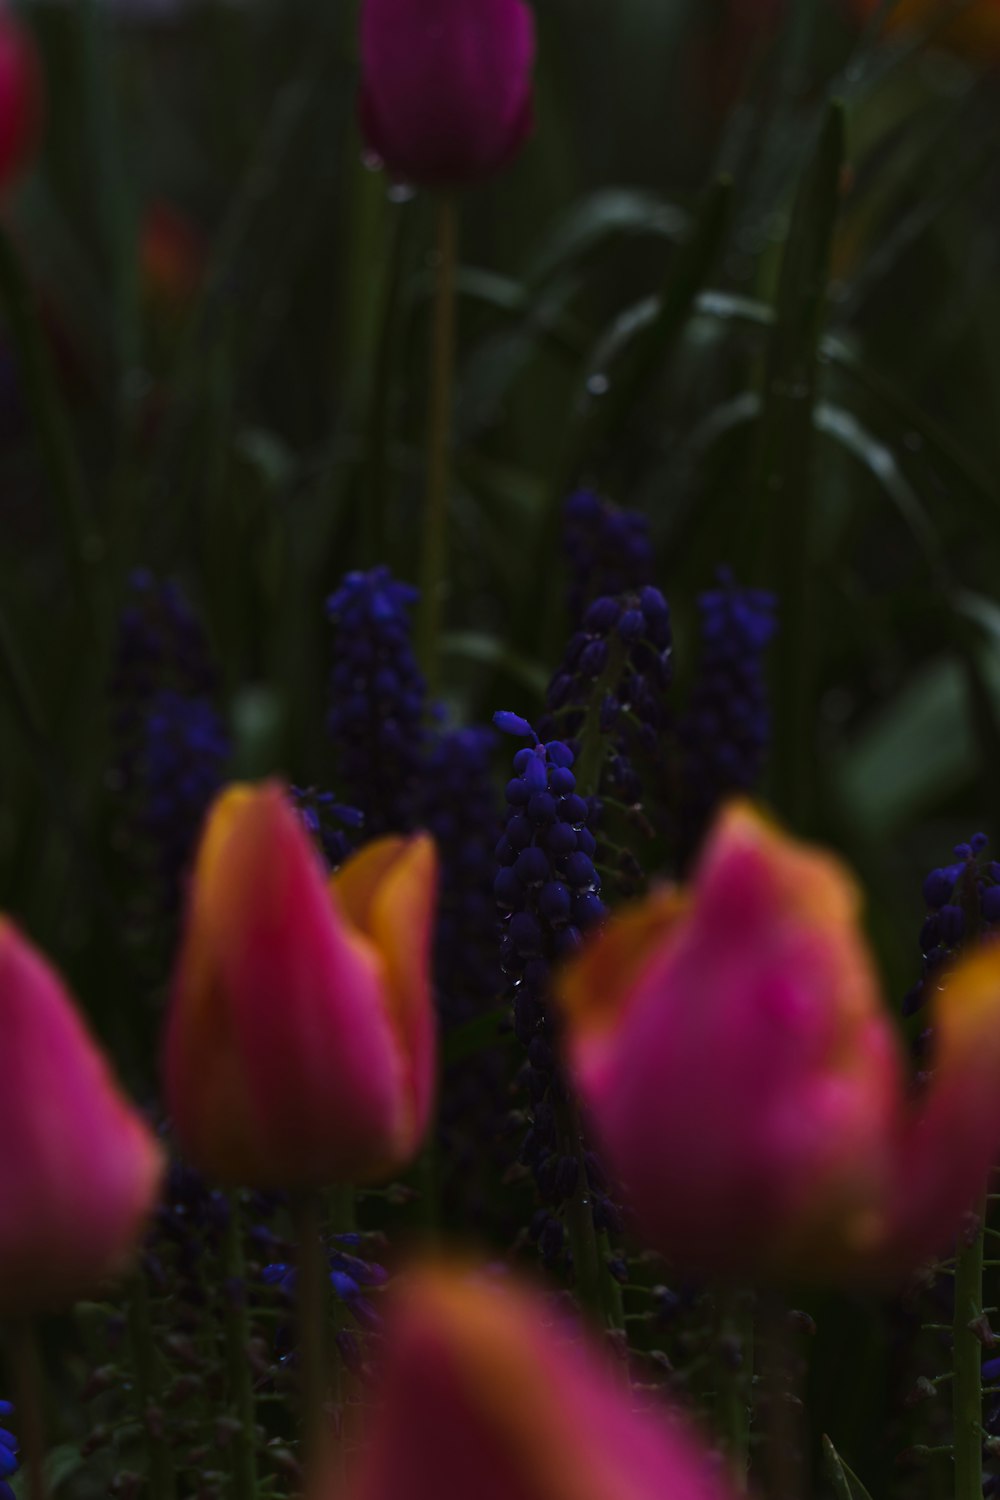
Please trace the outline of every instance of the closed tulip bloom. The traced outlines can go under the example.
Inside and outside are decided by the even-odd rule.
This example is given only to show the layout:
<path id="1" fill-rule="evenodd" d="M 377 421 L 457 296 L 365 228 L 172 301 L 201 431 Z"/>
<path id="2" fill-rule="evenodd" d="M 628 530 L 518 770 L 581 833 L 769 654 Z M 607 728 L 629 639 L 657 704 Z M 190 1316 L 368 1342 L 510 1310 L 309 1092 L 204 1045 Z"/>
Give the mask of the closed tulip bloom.
<path id="1" fill-rule="evenodd" d="M 6 188 L 32 156 L 38 145 L 43 113 L 43 91 L 41 67 L 33 37 L 28 29 L 6 5 L 0 3 L 0 190 Z"/>
<path id="2" fill-rule="evenodd" d="M 919 1102 L 910 1101 L 900 1043 L 884 1005 L 859 921 L 860 895 L 835 858 L 791 840 L 742 803 L 724 811 L 705 849 L 689 893 L 660 892 L 614 921 L 566 970 L 561 981 L 572 1067 L 611 1164 L 620 1177 L 643 1235 L 674 1261 L 704 1271 L 842 1278 L 903 1274 L 943 1247 L 981 1191 L 1000 1144 L 1000 947 L 985 949 L 953 972 L 937 998 L 935 1074 Z"/>
<path id="3" fill-rule="evenodd" d="M 724 1500 L 730 1491 L 673 1413 L 665 1407 L 637 1414 L 625 1383 L 615 1379 L 597 1354 L 579 1342 L 577 1329 L 555 1322 L 551 1306 L 534 1294 L 497 1281 L 473 1280 L 442 1269 L 419 1272 L 401 1294 L 388 1330 L 381 1407 L 358 1473 L 347 1491 L 353 1500 L 581 1500 Z"/>
<path id="4" fill-rule="evenodd" d="M 930 44 L 950 50 L 972 61 L 991 66 L 1000 65 L 1000 0 L 933 0 L 897 0 L 885 20 L 886 30 L 893 34 L 926 35 Z M 854 10 L 861 22 L 868 20 L 877 12 L 879 0 L 850 0 Z"/>
<path id="5" fill-rule="evenodd" d="M 535 45 L 532 13 L 523 0 L 363 0 L 361 19 L 362 88 L 360 106 L 362 128 L 368 144 L 395 177 L 418 184 L 449 186 L 475 181 L 496 172 L 514 157 L 533 127 L 533 68 Z"/>
<path id="6" fill-rule="evenodd" d="M 9 920 L 0 918 L 0 1027 L 4 1041 L 4 1085 L 0 1095 L 0 1131 L 5 1146 L 0 1161 L 0 1317 L 66 1306 L 125 1269 L 156 1201 L 162 1170 L 161 1152 L 142 1118 L 120 1092 L 107 1061 L 90 1035 L 58 975 Z"/>
<path id="7" fill-rule="evenodd" d="M 217 1180 L 266 1188 L 292 1188 L 375 1179 L 406 1165 L 420 1148 L 435 1090 L 435 1028 L 430 979 L 430 945 L 436 902 L 436 851 L 429 837 L 389 838 L 371 844 L 328 880 L 302 824 L 278 784 L 231 787 L 220 796 L 209 815 L 196 861 L 165 1041 L 165 1091 L 180 1141 L 194 1164 Z"/>

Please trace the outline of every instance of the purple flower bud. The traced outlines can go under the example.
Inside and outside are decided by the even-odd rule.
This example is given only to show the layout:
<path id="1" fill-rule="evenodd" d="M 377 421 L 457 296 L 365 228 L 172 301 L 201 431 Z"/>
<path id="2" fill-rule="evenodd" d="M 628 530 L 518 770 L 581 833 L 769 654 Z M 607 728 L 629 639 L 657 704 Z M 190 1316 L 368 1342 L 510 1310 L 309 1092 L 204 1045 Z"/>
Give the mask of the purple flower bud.
<path id="1" fill-rule="evenodd" d="M 361 21 L 362 90 L 360 104 L 361 125 L 368 144 L 396 178 L 421 184 L 450 185 L 476 181 L 499 170 L 513 158 L 532 129 L 535 38 L 531 10 L 519 0 L 395 0 L 364 0 Z"/>

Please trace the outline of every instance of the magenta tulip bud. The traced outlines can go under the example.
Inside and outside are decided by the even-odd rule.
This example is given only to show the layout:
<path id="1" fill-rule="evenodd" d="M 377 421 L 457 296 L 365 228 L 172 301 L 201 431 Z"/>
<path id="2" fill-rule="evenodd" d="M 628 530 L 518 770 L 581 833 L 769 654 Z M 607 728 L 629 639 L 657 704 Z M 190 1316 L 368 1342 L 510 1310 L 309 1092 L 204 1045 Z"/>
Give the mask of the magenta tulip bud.
<path id="1" fill-rule="evenodd" d="M 6 189 L 35 153 L 40 138 L 43 113 L 43 87 L 41 66 L 32 33 L 7 7 L 0 2 L 0 191 Z"/>
<path id="2" fill-rule="evenodd" d="M 516 154 L 533 127 L 533 68 L 535 45 L 533 17 L 524 0 L 363 0 L 361 23 L 362 90 L 360 103 L 361 125 L 368 145 L 397 179 L 429 186 L 454 186 L 477 181 L 503 168 Z"/>
<path id="3" fill-rule="evenodd" d="M 87 1031 L 58 975 L 9 920 L 0 919 L 0 1030 L 4 1039 L 4 1085 L 0 1095 L 0 1136 L 5 1144 L 0 1160 L 0 1315 L 17 1315 L 66 1306 L 126 1268 L 156 1201 L 162 1173 L 162 1153 L 143 1119 L 120 1092 L 104 1056 Z"/>
<path id="4" fill-rule="evenodd" d="M 379 1412 L 348 1496 L 354 1500 L 574 1500 L 728 1500 L 731 1489 L 676 1413 L 660 1403 L 639 1413 L 627 1384 L 583 1340 L 572 1322 L 559 1323 L 549 1302 L 510 1283 L 466 1276 L 444 1268 L 418 1272 L 401 1293 L 390 1317 Z M 314 1500 L 343 1493 L 333 1482 L 316 1487 Z"/>
<path id="5" fill-rule="evenodd" d="M 329 880 L 299 818 L 278 784 L 229 787 L 209 813 L 192 878 L 184 937 L 176 973 L 165 1046 L 166 1099 L 182 1146 L 190 1161 L 216 1180 L 263 1188 L 301 1188 L 377 1179 L 407 1165 L 420 1148 L 432 1108 L 436 1066 L 436 1024 L 430 980 L 430 950 L 436 906 L 436 850 L 429 837 L 387 838 L 365 847 Z"/>
<path id="6" fill-rule="evenodd" d="M 902 1276 L 947 1244 L 985 1187 L 991 1163 L 1000 1151 L 1000 945 L 992 945 L 962 963 L 942 984 L 935 1003 L 936 1054 L 932 1082 L 918 1103 L 910 1100 L 897 1033 L 881 1000 L 875 968 L 861 929 L 859 892 L 838 860 L 789 838 L 746 806 L 737 803 L 721 814 L 688 893 L 662 892 L 616 917 L 566 970 L 561 981 L 574 1075 L 612 1167 L 619 1176 L 643 1236 L 672 1260 L 702 1272 L 842 1279 Z"/>

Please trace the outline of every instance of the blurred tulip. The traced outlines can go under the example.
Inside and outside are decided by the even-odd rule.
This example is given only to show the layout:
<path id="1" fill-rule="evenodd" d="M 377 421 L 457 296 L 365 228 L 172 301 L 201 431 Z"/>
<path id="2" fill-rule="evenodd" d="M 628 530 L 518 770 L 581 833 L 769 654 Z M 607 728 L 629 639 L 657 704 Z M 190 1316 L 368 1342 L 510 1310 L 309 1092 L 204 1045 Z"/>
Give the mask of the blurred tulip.
<path id="1" fill-rule="evenodd" d="M 897 0 L 885 20 L 886 32 L 894 33 L 926 34 L 929 43 L 952 51 L 973 61 L 992 66 L 1000 64 L 1000 0 L 942 0 Z M 881 0 L 849 0 L 860 21 L 868 21 L 877 11 Z"/>
<path id="2" fill-rule="evenodd" d="M 124 1270 L 156 1200 L 162 1169 L 161 1153 L 145 1123 L 120 1092 L 105 1059 L 85 1027 L 58 975 L 9 920 L 0 919 L 0 1026 L 4 1040 L 5 1076 L 0 1098 L 0 1129 L 5 1146 L 0 1163 L 0 1315 L 20 1314 L 67 1305 L 81 1295 L 95 1292 L 105 1279 Z"/>
<path id="3" fill-rule="evenodd" d="M 32 33 L 6 5 L 0 4 L 0 191 L 5 190 L 37 150 L 43 117 L 43 86 L 41 65 Z"/>
<path id="4" fill-rule="evenodd" d="M 535 45 L 532 13 L 523 0 L 362 0 L 361 33 L 362 87 L 360 106 L 362 130 L 368 144 L 394 176 L 412 183 L 449 186 L 478 180 L 499 170 L 515 156 L 533 126 L 533 68 Z"/>
<path id="5" fill-rule="evenodd" d="M 421 1144 L 433 1101 L 435 1038 L 429 955 L 436 900 L 436 851 L 429 837 L 383 839 L 355 854 L 328 884 L 308 835 L 279 785 L 230 787 L 210 811 L 194 871 L 165 1044 L 166 1097 L 181 1142 L 194 1164 L 219 1180 L 261 1187 L 306 1187 L 386 1176 L 410 1161 Z"/>
<path id="6" fill-rule="evenodd" d="M 168 202 L 156 200 L 147 207 L 140 229 L 140 264 L 144 289 L 151 302 L 173 316 L 183 311 L 192 303 L 202 284 L 207 263 L 207 245 L 193 222 Z"/>
<path id="7" fill-rule="evenodd" d="M 381 1410 L 349 1494 L 352 1500 L 441 1500 L 458 1496 L 486 1500 L 695 1500 L 723 1500 L 730 1492 L 710 1461 L 668 1408 L 637 1414 L 624 1384 L 578 1338 L 577 1329 L 556 1323 L 550 1302 L 497 1280 L 463 1278 L 456 1272 L 429 1270 L 418 1273 L 401 1293 L 389 1331 Z"/>
<path id="8" fill-rule="evenodd" d="M 908 1101 L 898 1036 L 881 1002 L 874 968 L 859 925 L 859 896 L 836 859 L 792 841 L 741 803 L 725 810 L 708 842 L 689 894 L 660 893 L 615 920 L 566 970 L 561 980 L 573 1070 L 614 1170 L 619 1174 L 643 1234 L 674 1261 L 702 1270 L 831 1278 L 904 1273 L 944 1246 L 980 1193 L 1000 1144 L 1000 946 L 984 949 L 953 972 L 938 997 L 936 1071 L 920 1102 Z"/>

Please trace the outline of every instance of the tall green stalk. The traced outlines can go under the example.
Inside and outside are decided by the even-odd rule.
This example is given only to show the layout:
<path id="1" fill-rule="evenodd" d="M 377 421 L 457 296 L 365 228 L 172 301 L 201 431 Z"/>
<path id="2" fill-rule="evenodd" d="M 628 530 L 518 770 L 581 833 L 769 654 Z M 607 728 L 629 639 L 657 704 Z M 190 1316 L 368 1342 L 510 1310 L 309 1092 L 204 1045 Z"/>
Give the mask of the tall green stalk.
<path id="1" fill-rule="evenodd" d="M 732 1479 L 742 1493 L 747 1485 L 751 1421 L 751 1399 L 754 1359 L 754 1327 L 752 1298 L 741 1288 L 722 1288 L 716 1295 L 717 1321 L 716 1334 L 714 1419 L 717 1439 L 727 1460 Z"/>
<path id="2" fill-rule="evenodd" d="M 225 1321 L 225 1346 L 229 1394 L 239 1425 L 231 1440 L 230 1448 L 234 1495 L 237 1500 L 253 1500 L 257 1486 L 255 1433 L 255 1415 L 251 1368 L 248 1356 L 250 1328 L 243 1288 L 245 1279 L 242 1233 L 242 1218 L 235 1194 L 231 1202 L 225 1244 L 226 1275 L 230 1294 L 227 1301 Z"/>
<path id="3" fill-rule="evenodd" d="M 982 1500 L 982 1407 L 983 1399 L 981 1369 L 982 1353 L 981 1341 L 970 1325 L 982 1314 L 985 1217 L 985 1206 L 981 1205 L 974 1237 L 961 1245 L 957 1256 L 954 1290 L 953 1355 L 953 1401 L 955 1500 Z"/>
<path id="4" fill-rule="evenodd" d="M 14 1401 L 18 1416 L 18 1434 L 24 1463 L 26 1500 L 47 1500 L 47 1487 L 45 1473 L 45 1452 L 41 1392 L 41 1371 L 35 1327 L 31 1319 L 25 1318 L 12 1323 L 9 1328 L 11 1369 L 14 1391 Z"/>
<path id="5" fill-rule="evenodd" d="M 422 539 L 421 594 L 417 624 L 418 653 L 432 692 L 438 687 L 440 678 L 440 648 L 444 607 L 444 593 L 448 556 L 448 522 L 451 484 L 456 323 L 456 293 L 458 224 L 457 207 L 454 198 L 442 195 L 437 204 L 436 258 L 437 282 L 434 303 L 429 384 L 427 483 Z"/>
<path id="6" fill-rule="evenodd" d="M 160 1366 L 153 1336 L 147 1282 L 141 1267 L 134 1273 L 129 1290 L 128 1323 L 130 1345 L 148 1462 L 148 1478 L 151 1500 L 174 1500 L 175 1491 L 174 1474 L 169 1449 L 157 1419 L 157 1411 L 161 1404 Z"/>
<path id="7" fill-rule="evenodd" d="M 325 1411 L 329 1368 L 327 1339 L 329 1316 L 328 1275 L 321 1235 L 322 1219 L 320 1194 L 307 1191 L 298 1195 L 292 1203 L 292 1216 L 297 1248 L 298 1353 L 301 1388 L 300 1398 L 303 1453 L 308 1464 L 325 1449 L 327 1436 Z"/>

